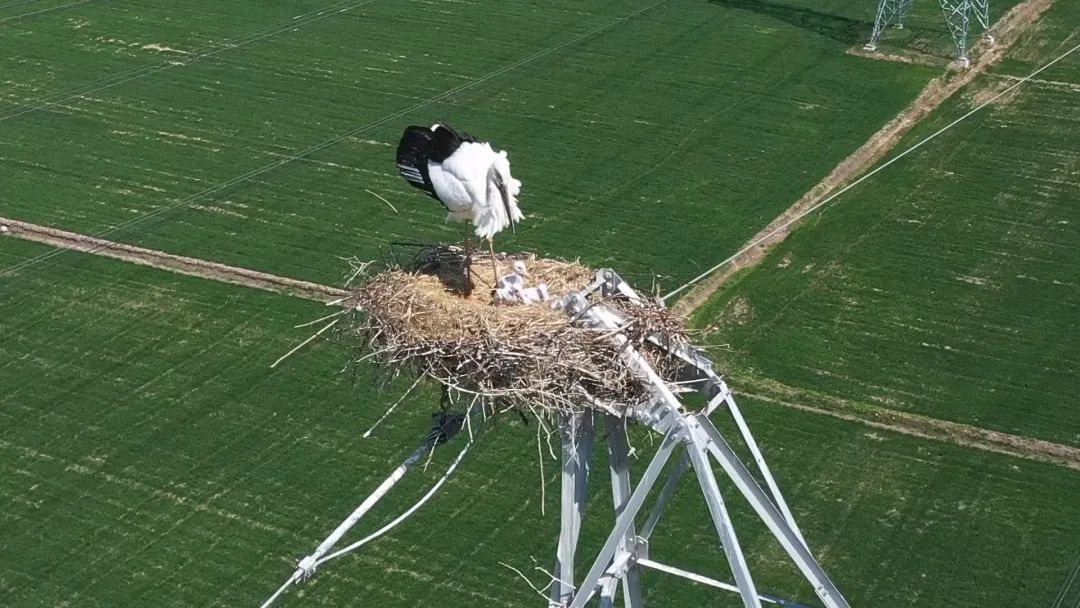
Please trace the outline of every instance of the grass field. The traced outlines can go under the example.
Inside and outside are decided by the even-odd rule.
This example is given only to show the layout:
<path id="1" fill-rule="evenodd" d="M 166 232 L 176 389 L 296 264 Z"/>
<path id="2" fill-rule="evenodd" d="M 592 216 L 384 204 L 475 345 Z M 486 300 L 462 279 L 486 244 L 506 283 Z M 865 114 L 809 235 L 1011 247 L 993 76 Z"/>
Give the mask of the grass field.
<path id="1" fill-rule="evenodd" d="M 329 345 L 313 348 L 273 371 L 267 365 L 305 333 L 290 326 L 324 312 L 319 305 L 102 260 L 70 258 L 79 263 L 35 274 L 32 290 L 0 291 L 3 318 L 0 373 L 12 387 L 0 397 L 0 497 L 6 541 L 0 549 L 0 590 L 7 606 L 67 605 L 237 606 L 260 602 L 290 570 L 290 560 L 307 553 L 409 450 L 438 399 L 426 391 L 367 441 L 360 436 L 404 386 L 374 393 L 370 379 L 336 374 L 345 355 Z M 1080 527 L 1080 503 L 1072 471 L 881 432 L 870 433 L 863 426 L 745 400 L 743 405 L 812 545 L 853 605 L 1047 606 L 1068 567 Z M 556 539 L 554 462 L 548 462 L 547 516 L 541 514 L 534 429 L 509 418 L 490 430 L 443 492 L 407 524 L 367 549 L 327 566 L 301 593 L 287 596 L 285 606 L 352 604 L 469 606 L 485 604 L 531 605 L 539 601 L 500 561 L 528 570 L 533 556 L 546 566 Z M 724 576 L 697 490 L 687 486 L 677 496 L 653 539 L 653 557 Z M 813 599 L 780 562 L 779 552 L 729 498 L 761 587 Z M 437 452 L 431 469 L 404 483 L 372 516 L 382 522 L 413 501 L 443 468 L 455 448 Z M 712 592 L 653 573 L 647 585 L 654 603 L 667 606 L 696 606 Z M 583 544 L 595 550 L 607 516 L 608 491 L 601 475 L 591 494 Z M 2 239 L 0 261 L 36 253 L 40 247 Z M 1003 570 L 1025 583 L 1000 580 Z"/>
<path id="2" fill-rule="evenodd" d="M 673 285 L 727 255 L 817 181 L 912 98 L 935 70 L 844 55 L 868 33 L 873 8 L 839 0 L 497 3 L 352 1 L 186 2 L 150 6 L 106 0 L 0 0 L 0 215 L 95 234 L 351 131 L 337 143 L 110 238 L 305 279 L 333 282 L 343 269 L 337 255 L 377 256 L 392 239 L 458 239 L 435 205 L 406 189 L 389 160 L 401 125 L 449 118 L 509 149 L 524 187 L 529 223 L 497 244 L 614 265 L 625 274 L 658 272 Z M 405 456 L 426 429 L 438 395 L 425 387 L 369 440 L 360 436 L 408 386 L 400 381 L 382 389 L 368 368 L 341 375 L 347 354 L 324 342 L 269 370 L 269 364 L 313 330 L 292 327 L 327 313 L 319 304 L 68 253 L 0 282 L 0 595 L 5 606 L 250 606 L 262 601 L 327 532 Z M 713 299 L 700 318 L 720 325 L 733 384 L 766 380 L 814 392 L 1079 445 L 1072 386 L 1079 359 L 1075 348 L 1077 211 L 1077 62 L 1073 60 L 868 185 L 791 237 L 770 259 Z M 1049 606 L 1076 558 L 1080 531 L 1080 486 L 1073 470 L 906 436 L 746 398 L 739 400 L 814 552 L 853 606 Z M 391 535 L 324 568 L 312 582 L 287 594 L 282 606 L 540 605 L 542 601 L 500 561 L 522 569 L 549 565 L 557 537 L 555 462 L 546 461 L 546 515 L 542 510 L 535 429 L 510 416 L 488 429 L 460 470 L 431 503 Z M 653 558 L 728 579 L 696 487 L 679 491 L 651 543 Z M 1080 23 L 1075 7 L 1062 2 L 977 89 L 1000 87 L 1058 50 Z M 759 587 L 813 604 L 812 594 L 726 489 Z M 737 606 L 732 598 L 651 572 L 646 587 L 651 606 Z M 429 470 L 408 477 L 361 527 L 368 532 L 419 498 L 457 451 L 437 450 Z M 948 47 L 930 2 L 888 43 L 947 57 Z M 605 474 L 590 493 L 581 556 L 597 548 L 610 521 Z M 47 247 L 0 238 L 0 269 L 49 251 Z M 970 92 L 919 127 L 916 139 L 970 107 Z M 397 215 L 364 189 L 389 198 Z"/>
<path id="3" fill-rule="evenodd" d="M 819 5 L 816 21 L 800 20 L 801 5 L 766 4 L 766 13 L 726 2 L 661 3 L 624 22 L 616 19 L 652 5 L 648 2 L 498 3 L 348 2 L 352 10 L 301 19 L 302 25 L 255 40 L 321 5 L 278 2 L 253 12 L 240 3 L 193 2 L 150 9 L 119 3 L 95 2 L 10 23 L 0 31 L 0 55 L 5 56 L 5 107 L 0 107 L 1 214 L 91 234 L 107 229 L 359 128 L 361 132 L 295 162 L 166 214 L 163 221 L 114 234 L 119 240 L 307 279 L 332 282 L 340 276 L 339 254 L 373 258 L 392 239 L 460 239 L 458 226 L 443 227 L 440 207 L 410 190 L 394 172 L 392 149 L 404 124 L 448 119 L 510 150 L 529 218 L 516 237 L 500 237 L 503 247 L 532 249 L 599 264 L 618 263 L 625 273 L 655 272 L 682 281 L 741 242 L 813 184 L 913 97 L 934 70 L 849 57 L 831 28 L 850 21 L 848 3 L 835 0 Z M 183 52 L 210 47 L 211 56 L 100 89 L 41 110 L 18 115 L 60 91 L 82 92 L 112 83 L 111 76 L 189 58 Z M 379 124 L 383 120 L 464 84 L 471 87 Z M 551 53 L 482 82 L 477 80 L 547 49 Z M 365 189 L 386 197 L 401 211 L 397 215 Z M 249 41 L 241 47 L 223 48 L 221 40 Z M 612 27 L 589 37 L 577 38 L 607 24 Z"/>
<path id="4" fill-rule="evenodd" d="M 877 2 L 854 2 L 839 4 L 824 4 L 810 0 L 800 0 L 780 2 L 747 0 L 711 0 L 713 3 L 769 16 L 801 28 L 813 30 L 853 49 L 859 50 L 868 40 L 873 27 Z M 904 53 L 928 62 L 947 64 L 955 59 L 955 45 L 946 28 L 938 2 L 912 2 L 901 29 L 889 27 L 877 42 L 878 51 L 885 54 Z M 1018 2 L 1011 0 L 989 3 L 989 16 L 992 24 Z M 969 49 L 982 37 L 977 25 L 969 31 Z"/>
<path id="5" fill-rule="evenodd" d="M 1080 420 L 1074 396 L 1080 359 L 1075 336 L 1080 310 L 1076 248 L 1080 243 L 1079 179 L 1080 103 L 1080 64 L 1071 58 L 991 107 L 850 193 L 778 248 L 766 261 L 716 298 L 699 318 L 722 321 L 721 341 L 731 344 L 732 371 L 889 408 L 899 409 L 1080 446 Z M 1067 48 L 1062 42 L 1080 18 L 1074 7 L 1061 7 L 1051 13 L 1034 49 L 1032 40 L 1021 45 L 1010 62 L 974 83 L 973 90 L 950 103 L 909 137 L 902 149 L 959 116 L 973 105 Z"/>

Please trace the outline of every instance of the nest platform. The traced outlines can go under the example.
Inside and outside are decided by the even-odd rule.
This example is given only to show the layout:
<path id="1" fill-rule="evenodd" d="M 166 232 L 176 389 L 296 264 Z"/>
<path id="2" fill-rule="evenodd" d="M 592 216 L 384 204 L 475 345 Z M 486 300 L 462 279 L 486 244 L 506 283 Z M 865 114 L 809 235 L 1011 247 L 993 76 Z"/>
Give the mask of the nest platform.
<path id="1" fill-rule="evenodd" d="M 622 359 L 623 349 L 607 332 L 586 326 L 559 307 L 560 298 L 588 287 L 595 272 L 579 263 L 525 255 L 495 254 L 494 261 L 498 277 L 510 273 L 513 261 L 525 261 L 529 285 L 546 282 L 551 299 L 545 303 L 503 305 L 493 299 L 494 272 L 491 255 L 473 255 L 471 262 L 473 289 L 470 297 L 464 297 L 465 257 L 459 248 L 441 246 L 425 249 L 410 264 L 361 277 L 351 299 L 358 311 L 340 332 L 356 349 L 354 361 L 372 361 L 392 369 L 427 376 L 467 399 L 483 399 L 497 410 L 521 407 L 539 415 L 593 409 L 620 413 L 643 397 L 643 385 Z M 661 335 L 667 340 L 685 341 L 686 331 L 680 319 L 668 311 L 658 299 L 645 299 L 634 302 L 608 299 L 605 304 L 617 308 L 627 320 L 618 332 L 641 350 L 658 372 L 674 383 L 678 363 L 666 361 L 664 353 L 643 348 L 650 337 Z"/>

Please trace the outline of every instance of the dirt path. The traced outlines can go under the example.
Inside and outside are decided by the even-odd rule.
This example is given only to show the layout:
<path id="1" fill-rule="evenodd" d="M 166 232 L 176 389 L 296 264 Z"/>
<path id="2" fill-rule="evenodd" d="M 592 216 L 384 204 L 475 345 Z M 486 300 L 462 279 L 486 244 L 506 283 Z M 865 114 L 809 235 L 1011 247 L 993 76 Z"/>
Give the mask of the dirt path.
<path id="1" fill-rule="evenodd" d="M 883 61 L 923 65 L 940 68 L 947 67 L 951 61 L 941 57 L 913 51 L 899 50 L 893 52 L 871 51 L 865 50 L 861 45 L 848 49 L 847 54 L 854 56 Z"/>
<path id="2" fill-rule="evenodd" d="M 739 394 L 797 409 L 830 416 L 904 434 L 933 439 L 982 450 L 1051 463 L 1080 470 L 1080 448 L 980 428 L 833 398 L 807 394 L 774 382 L 738 380 Z M 1053 0 L 1027 0 L 1012 9 L 993 26 L 998 44 L 978 54 L 970 69 L 959 72 L 948 72 L 930 81 L 915 100 L 814 187 L 749 241 L 754 242 L 820 201 L 832 191 L 856 178 L 885 156 L 911 128 L 1004 55 L 1022 30 L 1051 6 Z M 0 226 L 6 226 L 8 236 L 209 279 L 325 302 L 347 296 L 347 291 L 337 288 L 104 240 L 88 236 L 0 217 Z M 755 265 L 793 229 L 794 224 L 753 248 L 695 287 L 674 306 L 677 312 L 687 316 L 739 269 Z"/>
<path id="3" fill-rule="evenodd" d="M 207 279 L 215 280 L 313 300 L 327 302 L 346 296 L 347 292 L 342 289 L 274 275 L 256 271 L 114 242 L 89 236 L 0 217 L 0 225 L 7 228 L 6 235 L 70 250 L 85 252 Z"/>
<path id="4" fill-rule="evenodd" d="M 810 394 L 770 381 L 737 378 L 732 382 L 739 394 L 792 408 L 831 416 L 899 433 L 934 439 L 983 450 L 1052 463 L 1080 470 L 1080 449 L 1053 443 L 895 411 L 880 407 Z M 194 276 L 318 301 L 327 302 L 346 296 L 345 290 L 256 271 L 114 242 L 10 219 L 0 218 L 0 225 L 7 228 L 7 236 Z"/>
<path id="5" fill-rule="evenodd" d="M 988 67 L 1000 60 L 1028 25 L 1034 21 L 1051 6 L 1053 0 L 1025 0 L 1006 13 L 991 29 L 996 37 L 996 43 L 988 49 L 981 40 L 972 50 L 973 62 L 967 70 L 949 71 L 931 80 L 909 106 L 885 125 L 859 148 L 839 164 L 820 182 L 744 244 L 743 249 L 761 239 L 765 239 L 695 286 L 672 307 L 679 314 L 688 316 L 701 305 L 725 282 L 740 269 L 756 265 L 762 261 L 769 251 L 798 226 L 797 222 L 766 238 L 772 232 L 819 202 L 838 188 L 858 177 L 883 158 L 907 132 Z"/>
<path id="6" fill-rule="evenodd" d="M 889 409 L 871 404 L 853 402 L 829 396 L 808 393 L 776 382 L 738 378 L 730 383 L 738 388 L 738 394 L 800 410 L 827 415 L 881 429 L 919 437 L 938 440 L 962 446 L 1054 464 L 1080 471 L 1080 448 L 1055 443 L 1043 440 L 1031 438 Z"/>
<path id="7" fill-rule="evenodd" d="M 1024 30 L 1052 5 L 1053 0 L 1026 0 L 1009 11 L 991 28 L 997 42 L 988 49 L 981 40 L 972 51 L 974 59 L 970 68 L 962 71 L 949 71 L 931 80 L 909 106 L 884 126 L 813 188 L 742 246 L 749 247 L 758 240 L 765 239 L 696 286 L 675 304 L 674 311 L 687 316 L 701 305 L 737 271 L 760 263 L 771 249 L 785 238 L 798 224 L 791 225 L 766 238 L 772 232 L 819 202 L 838 188 L 857 178 L 885 157 L 906 133 L 977 76 L 1002 58 Z M 1045 462 L 1080 470 L 1080 448 L 1068 446 L 860 403 L 855 403 L 829 396 L 814 395 L 770 381 L 740 379 L 734 382 L 740 394 L 797 409 L 831 416 L 885 430 L 942 441 L 972 448 Z M 873 58 L 919 62 L 907 57 L 876 56 Z"/>

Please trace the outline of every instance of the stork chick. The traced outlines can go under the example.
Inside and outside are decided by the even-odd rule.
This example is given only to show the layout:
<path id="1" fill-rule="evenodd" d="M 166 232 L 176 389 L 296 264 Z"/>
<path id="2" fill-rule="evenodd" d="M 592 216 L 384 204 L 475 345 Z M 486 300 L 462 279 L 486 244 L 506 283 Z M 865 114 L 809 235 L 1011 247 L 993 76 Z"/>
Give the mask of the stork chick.
<path id="1" fill-rule="evenodd" d="M 530 276 L 523 261 L 517 260 L 512 263 L 512 273 L 505 275 L 497 280 L 495 289 L 493 291 L 493 299 L 496 304 L 508 304 L 516 302 L 527 304 L 547 301 L 549 297 L 548 286 L 543 282 L 538 283 L 536 287 L 525 287 L 524 279 Z"/>

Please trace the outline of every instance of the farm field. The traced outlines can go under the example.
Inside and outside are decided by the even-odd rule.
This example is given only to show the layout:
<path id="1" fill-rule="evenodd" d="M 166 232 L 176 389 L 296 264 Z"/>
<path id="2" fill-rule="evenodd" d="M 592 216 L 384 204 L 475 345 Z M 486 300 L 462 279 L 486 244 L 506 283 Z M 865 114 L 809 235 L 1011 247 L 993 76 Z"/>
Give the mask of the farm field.
<path id="1" fill-rule="evenodd" d="M 855 190 L 795 233 L 758 267 L 742 275 L 698 314 L 701 322 L 720 322 L 719 340 L 730 344 L 729 371 L 750 380 L 774 382 L 814 393 L 823 401 L 832 395 L 876 408 L 903 410 L 1075 446 L 1080 445 L 1080 418 L 1075 400 L 1080 351 L 1074 338 L 1080 318 L 1080 264 L 1076 254 L 1080 239 L 1080 155 L 1080 62 L 1072 56 Z M 1074 2 L 1057 4 L 1003 62 L 916 130 L 898 150 L 914 143 L 1075 44 L 1080 15 Z"/>
<path id="2" fill-rule="evenodd" d="M 811 29 L 845 45 L 856 52 L 861 52 L 872 31 L 878 3 L 853 2 L 840 4 L 824 4 L 810 0 L 789 0 L 780 2 L 747 0 L 709 0 L 713 3 L 769 16 L 804 29 Z M 885 54 L 901 54 L 919 62 L 944 66 L 955 59 L 955 46 L 945 27 L 939 2 L 912 2 L 905 18 L 903 28 L 889 27 L 878 41 L 878 52 Z M 991 25 L 1019 2 L 1014 0 L 991 2 L 988 9 Z M 969 48 L 979 40 L 981 32 L 974 28 L 969 36 Z"/>
<path id="3" fill-rule="evenodd" d="M 327 343 L 297 355 L 273 371 L 267 366 L 308 331 L 291 326 L 325 313 L 321 305 L 76 254 L 32 277 L 32 289 L 0 292 L 3 317 L 0 372 L 7 389 L 0 398 L 0 523 L 7 540 L 0 549 L 0 590 L 7 606 L 71 605 L 255 606 L 289 573 L 292 560 L 307 552 L 411 449 L 437 402 L 437 395 L 423 391 L 367 441 L 360 436 L 405 387 L 396 383 L 380 396 L 368 378 L 337 374 L 345 354 Z M 747 399 L 741 402 L 815 552 L 853 605 L 1048 606 L 1074 558 L 1069 540 L 1080 534 L 1080 504 L 1074 471 L 913 438 Z M 376 605 L 536 605 L 540 600 L 499 561 L 529 571 L 534 557 L 547 566 L 557 537 L 555 463 L 548 461 L 547 516 L 541 514 L 535 431 L 510 416 L 487 431 L 459 471 L 429 505 L 389 536 L 322 569 L 313 582 L 286 596 L 283 606 L 330 606 L 362 601 Z M 678 493 L 655 535 L 651 554 L 656 558 L 724 577 L 696 488 L 687 486 Z M 437 451 L 429 470 L 407 479 L 373 514 L 368 530 L 406 507 L 439 475 L 457 448 Z M 647 588 L 667 606 L 736 605 L 682 581 L 650 573 Z M 734 495 L 729 500 L 753 566 L 774 565 L 780 551 L 749 522 Z M 606 523 L 609 494 L 603 474 L 591 493 L 583 535 L 583 555 L 603 542 L 597 531 Z M 794 583 L 790 567 L 759 575 L 759 586 L 810 602 L 812 594 Z M 0 241 L 0 260 L 6 262 L 45 248 L 6 239 Z"/>
<path id="4" fill-rule="evenodd" d="M 392 166 L 393 147 L 404 124 L 449 120 L 510 150 L 528 222 L 495 244 L 613 266 L 644 288 L 657 273 L 665 286 L 681 283 L 735 250 L 910 102 L 940 67 L 870 60 L 845 54 L 869 35 L 875 3 L 834 0 L 613 0 L 477 3 L 449 1 L 285 0 L 141 4 L 100 0 L 0 0 L 0 215 L 307 280 L 336 283 L 345 267 L 339 256 L 381 259 L 393 240 L 460 239 L 460 226 L 443 226 L 440 206 L 405 186 Z M 709 301 L 695 320 L 718 327 L 713 348 L 815 554 L 853 606 L 1050 607 L 1077 558 L 1080 516 L 1078 470 L 891 432 L 750 397 L 777 391 L 804 404 L 913 413 L 1080 447 L 1076 394 L 1080 216 L 1080 53 L 838 201 Z M 315 343 L 272 370 L 268 365 L 316 329 L 293 327 L 328 313 L 321 304 L 68 252 L 0 279 L 0 591 L 4 606 L 258 606 L 309 551 L 414 447 L 438 405 L 438 391 L 423 386 L 367 440 L 361 437 L 410 383 L 381 385 L 373 367 L 342 373 L 348 355 L 333 343 Z M 488 428 L 444 489 L 403 526 L 286 593 L 280 606 L 538 606 L 544 603 L 505 563 L 539 581 L 557 542 L 558 463 L 539 459 L 536 428 L 509 414 Z M 1003 60 L 906 137 L 912 144 L 1079 41 L 1080 6 L 1059 0 Z M 698 488 L 685 485 L 674 498 L 651 543 L 651 558 L 728 580 Z M 724 489 L 759 589 L 818 604 L 731 487 Z M 880 48 L 945 61 L 952 52 L 935 3 L 916 3 L 906 29 L 888 33 Z M 359 538 L 409 507 L 440 476 L 463 442 L 459 437 L 398 486 L 349 538 Z M 649 571 L 646 590 L 649 606 L 742 606 L 732 597 Z M 606 471 L 591 488 L 579 556 L 595 552 L 611 519 Z M 0 237 L 0 270 L 52 251 L 44 246 Z M 229 179 L 281 165 L 225 187 Z M 993 3 L 994 19 L 1015 4 Z"/>
<path id="5" fill-rule="evenodd" d="M 122 3 L 94 2 L 7 23 L 0 33 L 5 79 L 0 113 L 0 215 L 86 233 L 105 231 L 352 131 L 353 135 L 298 160 L 111 235 L 112 239 L 305 279 L 331 283 L 341 277 L 340 255 L 377 258 L 391 240 L 461 239 L 460 226 L 443 226 L 441 207 L 405 186 L 392 167 L 393 146 L 404 124 L 445 119 L 489 137 L 511 152 L 529 218 L 516 237 L 500 237 L 499 245 L 619 266 L 624 273 L 659 273 L 671 284 L 688 278 L 750 235 L 799 196 L 913 98 L 936 69 L 849 57 L 844 52 L 871 24 L 854 20 L 850 2 L 814 3 L 813 19 L 806 19 L 807 3 L 663 2 L 634 1 L 476 4 L 380 1 L 273 3 L 258 11 L 204 0 L 146 8 Z M 387 198 L 400 212 L 396 213 L 367 190 Z M 338 12 L 316 13 L 319 6 L 339 6 Z"/>

